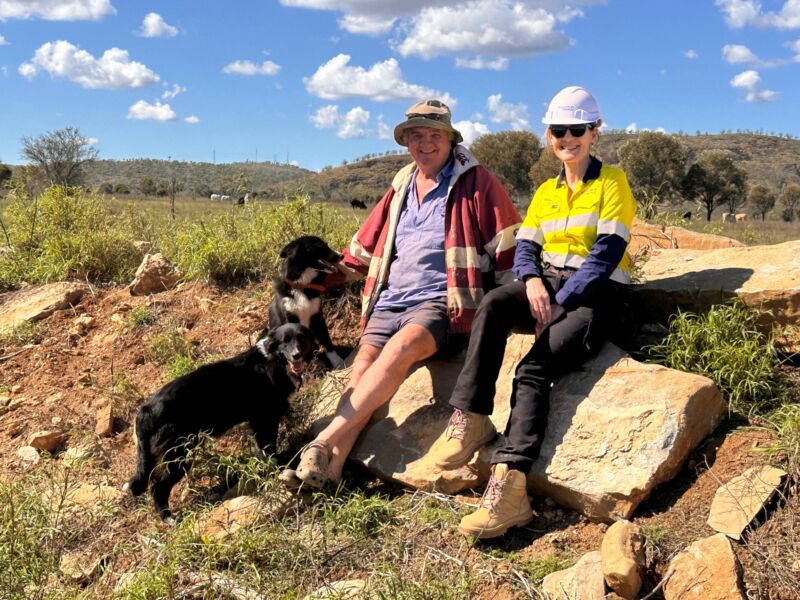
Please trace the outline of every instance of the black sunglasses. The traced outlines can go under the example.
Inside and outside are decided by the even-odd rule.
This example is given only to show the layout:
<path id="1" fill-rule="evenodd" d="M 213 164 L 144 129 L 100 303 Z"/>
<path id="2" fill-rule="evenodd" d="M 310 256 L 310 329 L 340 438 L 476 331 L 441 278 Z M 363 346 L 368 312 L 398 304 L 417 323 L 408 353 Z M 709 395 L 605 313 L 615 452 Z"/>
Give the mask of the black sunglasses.
<path id="1" fill-rule="evenodd" d="M 549 130 L 554 137 L 558 139 L 563 138 L 566 134 L 568 130 L 573 137 L 582 137 L 588 129 L 592 130 L 596 127 L 592 122 L 587 124 L 561 125 L 550 125 Z"/>

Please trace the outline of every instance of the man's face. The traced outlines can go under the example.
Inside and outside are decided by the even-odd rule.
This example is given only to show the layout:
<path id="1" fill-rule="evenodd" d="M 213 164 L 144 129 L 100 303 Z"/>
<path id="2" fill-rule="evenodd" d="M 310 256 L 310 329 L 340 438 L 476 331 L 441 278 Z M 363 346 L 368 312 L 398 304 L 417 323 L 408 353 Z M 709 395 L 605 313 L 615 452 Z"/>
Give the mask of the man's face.
<path id="1" fill-rule="evenodd" d="M 428 127 L 414 127 L 406 131 L 406 140 L 410 154 L 421 171 L 427 175 L 431 176 L 435 175 L 442 169 L 449 159 L 451 151 L 451 143 L 449 133 L 440 129 Z"/>

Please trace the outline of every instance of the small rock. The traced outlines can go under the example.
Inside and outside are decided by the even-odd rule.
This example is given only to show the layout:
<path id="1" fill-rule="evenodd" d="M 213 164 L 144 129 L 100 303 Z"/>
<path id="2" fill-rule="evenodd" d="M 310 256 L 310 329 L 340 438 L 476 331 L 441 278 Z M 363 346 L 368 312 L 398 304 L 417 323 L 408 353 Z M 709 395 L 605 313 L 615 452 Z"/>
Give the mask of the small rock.
<path id="1" fill-rule="evenodd" d="M 106 437 L 110 436 L 113 430 L 113 423 L 114 419 L 113 414 L 113 407 L 111 403 L 108 403 L 98 411 L 96 417 L 96 421 L 95 434 L 101 437 Z"/>
<path id="2" fill-rule="evenodd" d="M 136 273 L 134 280 L 129 286 L 130 295 L 143 295 L 165 291 L 174 287 L 181 277 L 174 265 L 161 254 L 146 254 Z"/>
<path id="3" fill-rule="evenodd" d="M 24 446 L 17 450 L 17 455 L 21 460 L 23 466 L 30 466 L 34 465 L 39 462 L 40 458 L 39 453 L 37 449 L 31 446 Z"/>
<path id="4" fill-rule="evenodd" d="M 605 596 L 605 585 L 601 565 L 601 555 L 599 551 L 595 551 L 586 554 L 571 568 L 549 574 L 543 579 L 542 588 L 550 600 L 603 600 Z"/>
<path id="5" fill-rule="evenodd" d="M 795 572 L 800 572 L 800 560 L 796 560 L 791 566 L 791 570 Z"/>
<path id="6" fill-rule="evenodd" d="M 55 416 L 51 418 L 51 424 L 54 426 L 60 426 L 63 421 L 62 417 L 58 416 Z"/>
<path id="7" fill-rule="evenodd" d="M 91 369 L 86 369 L 80 373 L 76 381 L 77 384 L 83 387 L 91 386 L 94 383 L 95 379 L 91 372 Z"/>
<path id="8" fill-rule="evenodd" d="M 56 392 L 47 397 L 44 401 L 45 404 L 49 405 L 57 403 L 62 400 L 64 396 L 63 392 Z"/>
<path id="9" fill-rule="evenodd" d="M 664 600 L 744 600 L 740 585 L 740 567 L 729 541 L 725 534 L 720 533 L 713 536 L 699 540 L 689 546 L 673 558 L 668 569 L 673 573 L 664 586 Z"/>
<path id="10" fill-rule="evenodd" d="M 85 552 L 77 551 L 66 553 L 62 556 L 59 567 L 60 571 L 75 583 L 87 583 L 94 579 L 100 570 L 107 557 L 105 555 L 95 556 Z"/>
<path id="11" fill-rule="evenodd" d="M 609 527 L 604 536 L 601 546 L 601 566 L 605 581 L 612 590 L 627 600 L 635 600 L 642 586 L 642 576 L 646 562 L 644 552 L 644 537 L 640 528 L 629 521 L 622 520 L 616 522 Z"/>
<path id="12" fill-rule="evenodd" d="M 116 314 L 130 311 L 133 308 L 131 304 L 127 302 L 120 302 L 115 305 L 113 310 L 113 314 Z"/>
<path id="13" fill-rule="evenodd" d="M 198 536 L 214 540 L 221 540 L 233 534 L 240 529 L 248 528 L 269 517 L 278 518 L 284 515 L 294 503 L 296 496 L 287 490 L 281 490 L 275 498 L 264 499 L 251 496 L 240 496 L 227 500 L 206 514 L 199 517 L 195 525 L 195 530 Z"/>
<path id="14" fill-rule="evenodd" d="M 126 323 L 126 319 L 124 315 L 120 313 L 113 313 L 111 317 L 111 321 L 117 323 L 123 324 Z"/>
<path id="15" fill-rule="evenodd" d="M 23 386 L 20 384 L 14 384 L 10 389 L 11 393 L 14 394 L 15 394 L 22 390 Z"/>
<path id="16" fill-rule="evenodd" d="M 557 504 L 553 499 L 548 496 L 544 498 L 544 504 L 549 507 L 552 508 L 557 506 Z"/>
<path id="17" fill-rule="evenodd" d="M 5 408 L 9 406 L 11 400 L 10 396 L 6 395 L 0 395 L 0 408 Z"/>
<path id="18" fill-rule="evenodd" d="M 73 321 L 73 325 L 69 333 L 79 336 L 83 336 L 96 325 L 96 320 L 92 317 L 86 314 L 82 314 Z"/>
<path id="19" fill-rule="evenodd" d="M 707 523 L 712 529 L 725 534 L 736 540 L 741 539 L 741 534 L 752 521 L 781 485 L 787 473 L 781 470 L 768 466 L 758 468 L 751 468 L 718 488 L 711 506 Z"/>
<path id="20" fill-rule="evenodd" d="M 43 430 L 31 434 L 28 438 L 28 445 L 40 450 L 52 452 L 64 443 L 67 439 L 67 435 L 64 431 L 56 430 Z"/>
<path id="21" fill-rule="evenodd" d="M 119 502 L 123 496 L 123 492 L 116 488 L 103 484 L 81 483 L 68 489 L 63 501 L 63 508 L 70 510 L 76 510 L 90 508 L 102 503 L 112 503 Z M 52 499 L 45 494 L 45 500 L 48 502 Z M 56 497 L 52 501 L 60 501 L 60 498 Z"/>
<path id="22" fill-rule="evenodd" d="M 355 579 L 353 580 L 346 580 L 331 582 L 320 588 L 314 592 L 304 597 L 304 600 L 318 600 L 322 599 L 333 600 L 348 600 L 362 598 L 366 587 L 366 581 L 361 579 Z"/>

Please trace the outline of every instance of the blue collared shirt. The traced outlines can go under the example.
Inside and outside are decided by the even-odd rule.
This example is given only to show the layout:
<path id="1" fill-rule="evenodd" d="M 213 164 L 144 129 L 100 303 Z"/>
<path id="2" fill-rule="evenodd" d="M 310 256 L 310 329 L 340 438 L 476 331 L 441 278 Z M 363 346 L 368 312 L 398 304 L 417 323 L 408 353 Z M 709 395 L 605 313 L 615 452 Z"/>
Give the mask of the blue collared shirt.
<path id="1" fill-rule="evenodd" d="M 445 261 L 445 216 L 449 183 L 454 167 L 452 157 L 437 175 L 437 184 L 419 203 L 416 186 L 417 169 L 412 175 L 406 200 L 398 220 L 394 251 L 395 257 L 391 265 L 387 288 L 382 291 L 376 304 L 375 309 L 407 308 L 428 300 L 447 299 L 447 277 Z"/>

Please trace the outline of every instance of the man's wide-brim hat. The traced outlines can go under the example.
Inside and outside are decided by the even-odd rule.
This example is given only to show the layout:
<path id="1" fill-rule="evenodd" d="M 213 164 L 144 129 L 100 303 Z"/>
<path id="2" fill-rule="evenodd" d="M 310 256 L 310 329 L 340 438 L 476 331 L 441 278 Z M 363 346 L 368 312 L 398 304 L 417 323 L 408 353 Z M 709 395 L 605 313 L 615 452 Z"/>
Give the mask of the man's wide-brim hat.
<path id="1" fill-rule="evenodd" d="M 445 130 L 450 133 L 455 144 L 463 141 L 462 134 L 451 125 L 451 112 L 447 105 L 436 99 L 421 100 L 406 111 L 406 120 L 395 127 L 394 132 L 394 138 L 399 145 L 407 146 L 404 136 L 405 130 L 416 127 L 428 127 Z"/>

